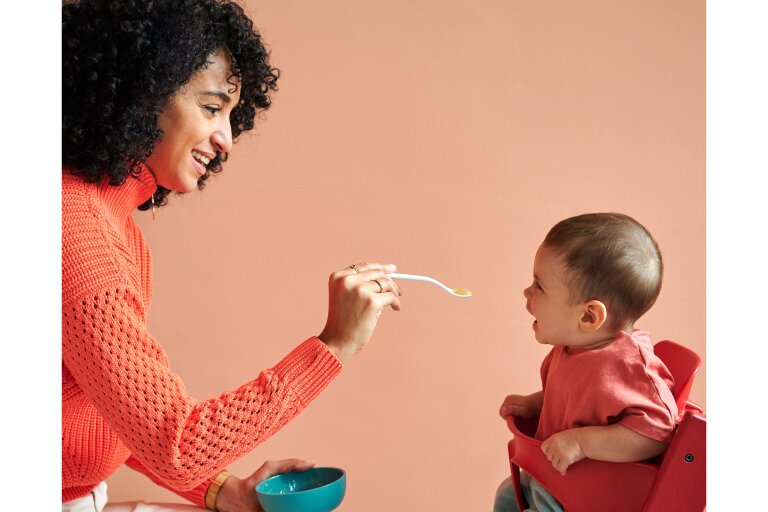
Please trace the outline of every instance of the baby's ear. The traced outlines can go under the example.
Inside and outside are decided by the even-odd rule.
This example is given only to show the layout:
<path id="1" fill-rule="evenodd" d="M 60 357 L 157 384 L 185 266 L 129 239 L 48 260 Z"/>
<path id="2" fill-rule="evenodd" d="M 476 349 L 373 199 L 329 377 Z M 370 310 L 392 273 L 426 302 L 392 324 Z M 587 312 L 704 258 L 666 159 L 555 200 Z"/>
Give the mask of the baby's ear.
<path id="1" fill-rule="evenodd" d="M 592 300 L 585 302 L 582 306 L 583 313 L 580 322 L 580 328 L 585 332 L 596 332 L 604 325 L 607 319 L 607 309 L 604 303 L 598 300 Z"/>

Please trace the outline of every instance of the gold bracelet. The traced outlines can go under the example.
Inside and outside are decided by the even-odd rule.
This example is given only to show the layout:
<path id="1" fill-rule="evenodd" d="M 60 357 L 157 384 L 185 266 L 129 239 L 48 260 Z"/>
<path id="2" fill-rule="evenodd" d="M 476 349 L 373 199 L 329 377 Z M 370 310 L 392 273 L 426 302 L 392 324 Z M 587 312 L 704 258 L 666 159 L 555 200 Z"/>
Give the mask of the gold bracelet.
<path id="1" fill-rule="evenodd" d="M 217 510 L 215 505 L 217 496 L 223 484 L 231 475 L 227 470 L 223 470 L 212 480 L 206 492 L 205 501 L 206 508 L 213 511 Z"/>

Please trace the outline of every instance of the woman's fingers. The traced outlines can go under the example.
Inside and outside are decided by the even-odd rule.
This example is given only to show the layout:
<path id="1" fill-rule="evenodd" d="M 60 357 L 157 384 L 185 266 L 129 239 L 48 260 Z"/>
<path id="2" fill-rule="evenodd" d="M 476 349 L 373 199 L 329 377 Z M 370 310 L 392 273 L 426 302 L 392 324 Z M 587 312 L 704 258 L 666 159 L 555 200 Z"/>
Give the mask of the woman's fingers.
<path id="1" fill-rule="evenodd" d="M 376 276 L 362 284 L 375 293 L 385 293 L 390 292 L 398 296 L 403 295 L 399 288 L 393 280 L 385 277 L 386 276 Z"/>
<path id="2" fill-rule="evenodd" d="M 391 306 L 393 310 L 398 311 L 401 309 L 401 304 L 397 294 L 393 292 L 385 292 L 383 293 L 376 293 L 372 300 L 373 300 L 376 305 L 377 313 L 377 317 L 381 315 L 383 308 L 387 306 Z"/>
<path id="3" fill-rule="evenodd" d="M 301 459 L 293 458 L 291 459 L 285 459 L 274 461 L 268 461 L 265 465 L 269 467 L 268 472 L 270 477 L 279 474 L 294 471 L 305 471 L 315 466 L 315 463 Z"/>
<path id="4" fill-rule="evenodd" d="M 331 281 L 341 281 L 345 283 L 349 289 L 366 284 L 373 284 L 372 291 L 381 293 L 385 291 L 394 291 L 401 295 L 400 289 L 392 279 L 386 276 L 387 274 L 395 271 L 397 267 L 393 264 L 369 263 L 357 263 L 335 272 L 331 276 Z M 372 281 L 378 281 L 381 285 L 381 290 L 379 290 L 379 285 Z"/>
<path id="5" fill-rule="evenodd" d="M 397 266 L 390 264 L 360 262 L 349 266 L 333 273 L 329 280 L 329 303 L 328 318 L 325 327 L 318 337 L 344 362 L 352 355 L 358 352 L 369 340 L 384 307 L 389 306 L 396 310 L 400 309 L 399 288 L 386 273 L 395 271 Z"/>
<path id="6" fill-rule="evenodd" d="M 300 459 L 284 459 L 282 460 L 268 460 L 249 477 L 257 483 L 273 476 L 284 473 L 294 471 L 305 471 L 315 466 L 315 463 Z"/>
<path id="7" fill-rule="evenodd" d="M 395 264 L 372 262 L 373 263 L 361 262 L 347 267 L 354 272 L 358 273 L 362 273 L 369 270 L 378 270 L 389 273 L 395 272 L 397 268 Z"/>
<path id="8" fill-rule="evenodd" d="M 388 275 L 391 271 L 381 268 L 369 268 L 356 274 L 350 275 L 346 278 L 357 284 L 366 285 L 372 292 L 379 293 L 391 292 L 397 295 L 402 295 L 400 288 Z"/>
<path id="9" fill-rule="evenodd" d="M 396 266 L 392 264 L 368 263 L 358 263 L 336 272 L 331 277 L 331 281 L 338 281 L 343 283 L 344 288 L 351 291 L 355 289 L 363 290 L 367 290 L 374 293 L 383 293 L 390 292 L 400 296 L 402 292 L 399 287 L 387 274 L 395 270 Z"/>

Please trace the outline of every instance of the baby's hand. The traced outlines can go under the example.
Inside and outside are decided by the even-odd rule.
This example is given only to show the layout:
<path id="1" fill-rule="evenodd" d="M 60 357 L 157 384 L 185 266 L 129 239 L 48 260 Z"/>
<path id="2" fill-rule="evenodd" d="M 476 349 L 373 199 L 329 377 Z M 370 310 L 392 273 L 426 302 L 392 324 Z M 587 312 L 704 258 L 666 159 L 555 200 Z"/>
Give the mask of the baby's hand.
<path id="1" fill-rule="evenodd" d="M 529 397 L 520 395 L 509 395 L 504 400 L 500 408 L 499 413 L 502 418 L 511 415 L 517 416 L 523 418 L 527 418 L 534 415 L 536 413 L 531 406 Z"/>
<path id="2" fill-rule="evenodd" d="M 553 435 L 544 441 L 541 448 L 555 469 L 564 475 L 569 466 L 585 457 L 578 439 L 578 429 L 569 429 Z"/>

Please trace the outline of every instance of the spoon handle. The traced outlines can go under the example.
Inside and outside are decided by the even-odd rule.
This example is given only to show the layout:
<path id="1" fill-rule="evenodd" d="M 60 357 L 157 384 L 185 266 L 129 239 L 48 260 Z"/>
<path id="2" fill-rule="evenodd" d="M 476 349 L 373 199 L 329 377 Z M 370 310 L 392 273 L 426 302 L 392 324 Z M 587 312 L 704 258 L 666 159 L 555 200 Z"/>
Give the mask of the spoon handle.
<path id="1" fill-rule="evenodd" d="M 428 282 L 434 284 L 440 288 L 454 296 L 466 298 L 472 296 L 472 292 L 465 289 L 451 289 L 436 279 L 426 276 L 409 274 L 391 273 L 386 275 L 393 279 L 398 279 L 418 281 Z"/>
<path id="2" fill-rule="evenodd" d="M 386 275 L 393 279 L 397 279 L 419 281 L 427 282 L 435 284 L 447 290 L 451 290 L 447 286 L 433 278 L 425 276 L 420 275 L 397 273 L 390 273 Z"/>

